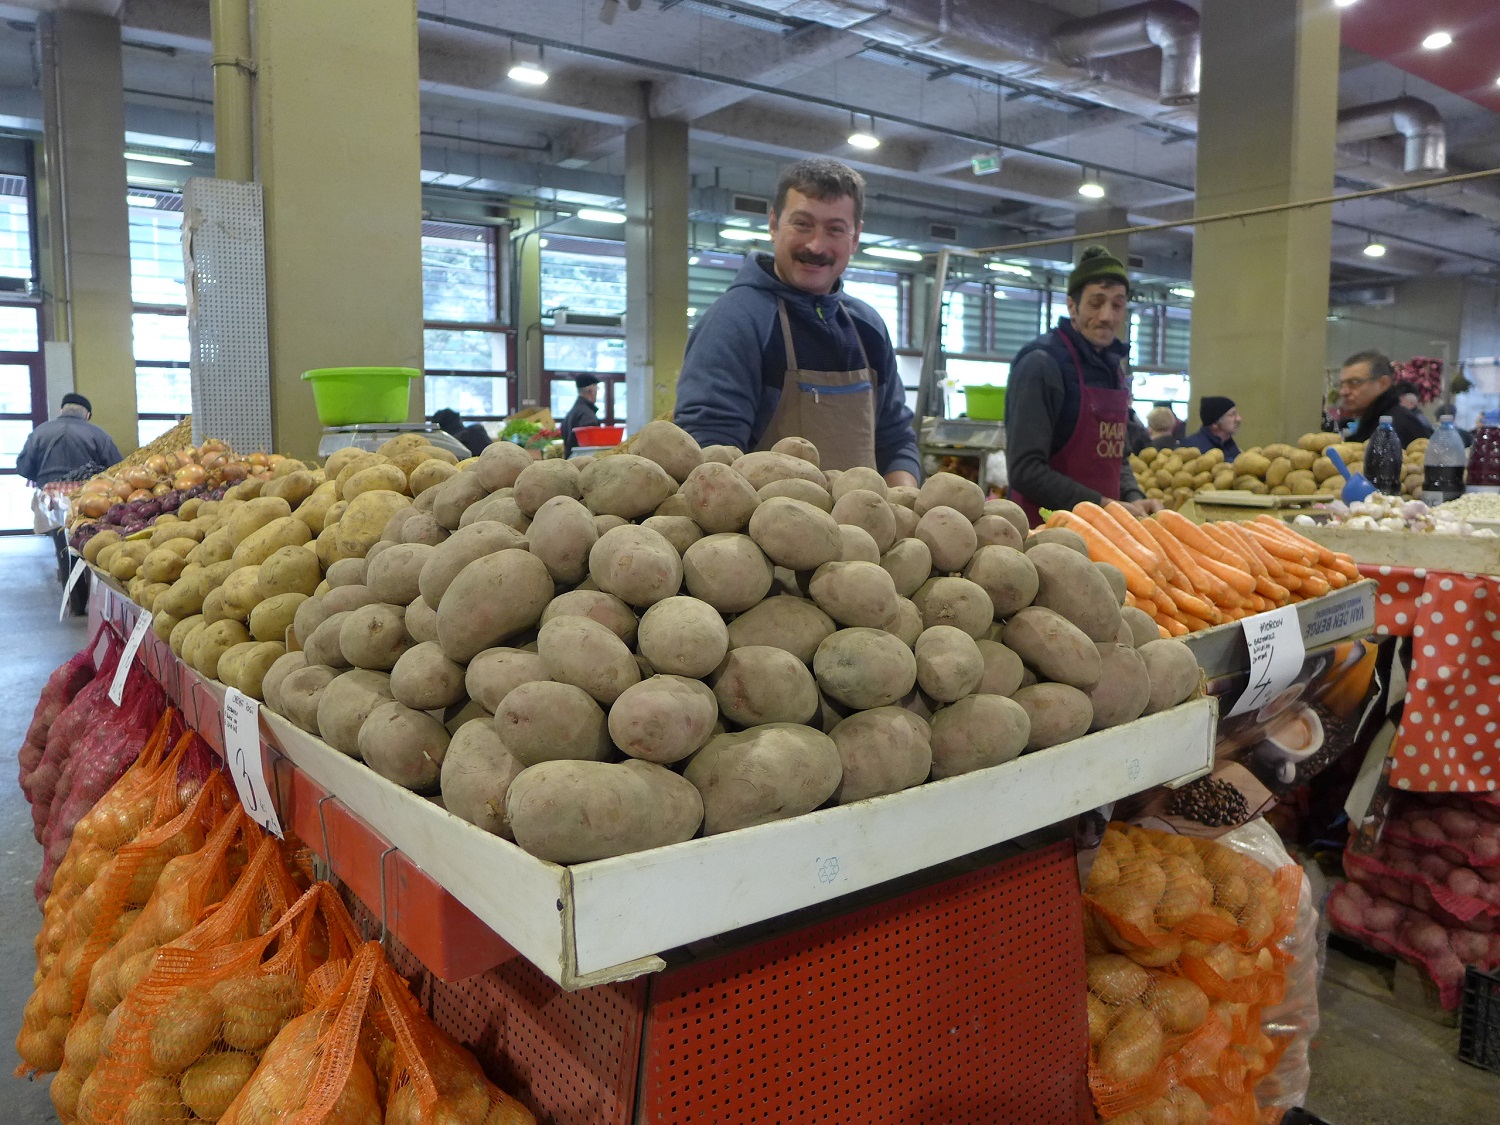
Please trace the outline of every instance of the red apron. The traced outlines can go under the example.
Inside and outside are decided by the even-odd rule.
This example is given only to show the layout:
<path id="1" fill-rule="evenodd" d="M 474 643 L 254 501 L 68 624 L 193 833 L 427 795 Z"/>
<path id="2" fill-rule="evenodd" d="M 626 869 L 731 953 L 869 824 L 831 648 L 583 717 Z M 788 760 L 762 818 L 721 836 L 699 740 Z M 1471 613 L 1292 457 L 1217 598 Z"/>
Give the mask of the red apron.
<path id="1" fill-rule="evenodd" d="M 1100 388 L 1086 385 L 1080 358 L 1074 345 L 1064 332 L 1058 334 L 1072 358 L 1079 389 L 1079 411 L 1074 430 L 1068 441 L 1048 462 L 1051 468 L 1074 481 L 1098 492 L 1106 499 L 1120 499 L 1121 467 L 1125 454 L 1127 414 L 1130 408 L 1131 392 L 1128 388 Z M 1038 507 L 1012 489 L 1011 498 L 1023 508 L 1032 526 L 1042 523 Z"/>

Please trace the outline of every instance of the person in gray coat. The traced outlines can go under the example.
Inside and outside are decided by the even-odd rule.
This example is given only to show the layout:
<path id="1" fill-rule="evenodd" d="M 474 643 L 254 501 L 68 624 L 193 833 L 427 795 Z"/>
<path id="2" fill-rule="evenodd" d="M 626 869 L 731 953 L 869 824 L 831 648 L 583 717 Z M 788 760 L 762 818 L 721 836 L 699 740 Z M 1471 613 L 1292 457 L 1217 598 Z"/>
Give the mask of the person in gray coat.
<path id="1" fill-rule="evenodd" d="M 63 395 L 61 407 L 56 417 L 36 427 L 26 440 L 17 459 L 17 470 L 22 477 L 39 486 L 65 479 L 78 470 L 92 464 L 103 469 L 118 463 L 124 458 L 107 431 L 91 423 L 91 403 L 85 396 L 75 393 Z"/>

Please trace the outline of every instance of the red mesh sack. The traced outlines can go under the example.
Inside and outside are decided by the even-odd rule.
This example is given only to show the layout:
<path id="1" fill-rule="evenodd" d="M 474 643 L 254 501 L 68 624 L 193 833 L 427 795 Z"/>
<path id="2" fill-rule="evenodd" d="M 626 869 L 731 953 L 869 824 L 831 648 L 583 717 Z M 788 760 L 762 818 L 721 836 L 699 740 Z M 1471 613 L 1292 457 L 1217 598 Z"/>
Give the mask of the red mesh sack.
<path id="1" fill-rule="evenodd" d="M 45 751 L 48 733 L 59 714 L 94 676 L 93 645 L 89 645 L 52 672 L 43 688 L 18 755 L 20 787 L 29 795 L 28 783 L 32 773 L 40 762 Z"/>
<path id="2" fill-rule="evenodd" d="M 227 898 L 192 930 L 158 950 L 153 965 L 104 1022 L 96 1067 L 78 1089 L 53 1090 L 54 1103 L 83 1125 L 147 1121 L 164 1124 L 218 1119 L 257 1067 L 261 1053 L 286 1022 L 303 1010 L 302 987 L 311 971 L 328 958 L 330 949 L 347 951 L 357 940 L 337 897 L 315 889 L 298 898 L 277 840 L 263 839 Z"/>
<path id="3" fill-rule="evenodd" d="M 131 670 L 119 709 L 105 701 L 106 713 L 75 743 L 58 782 L 44 830 L 44 864 L 36 886 L 38 903 L 42 901 L 50 887 L 55 870 L 65 856 L 76 822 L 93 807 L 138 756 L 143 740 L 167 710 L 164 691 L 138 664 Z"/>
<path id="4" fill-rule="evenodd" d="M 112 629 L 107 628 L 103 630 L 105 654 L 97 663 L 95 675 L 59 713 L 50 726 L 43 754 L 23 784 L 23 789 L 32 806 L 34 837 L 41 843 L 57 784 L 74 746 L 103 712 L 103 708 L 114 708 L 107 695 L 124 643 Z"/>
<path id="5" fill-rule="evenodd" d="M 1382 834 L 1383 839 L 1416 851 L 1419 855 L 1428 852 L 1436 853 L 1452 865 L 1476 869 L 1488 869 L 1494 880 L 1500 880 L 1500 823 L 1492 800 L 1451 795 L 1439 800 L 1406 796 L 1397 806 L 1395 814 L 1387 821 Z"/>

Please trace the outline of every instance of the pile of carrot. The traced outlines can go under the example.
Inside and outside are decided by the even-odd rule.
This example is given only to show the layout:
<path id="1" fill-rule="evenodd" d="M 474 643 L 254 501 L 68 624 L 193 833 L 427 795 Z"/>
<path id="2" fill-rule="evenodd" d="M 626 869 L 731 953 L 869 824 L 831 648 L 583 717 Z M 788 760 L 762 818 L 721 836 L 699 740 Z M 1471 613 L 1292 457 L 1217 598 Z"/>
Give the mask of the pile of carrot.
<path id="1" fill-rule="evenodd" d="M 1302 536 L 1281 521 L 1266 515 L 1244 522 L 1227 521 L 1198 525 L 1176 512 L 1165 510 L 1143 520 L 1118 501 L 1101 506 L 1089 502 L 1051 515 L 1046 526 L 1066 528 L 1082 536 L 1094 561 L 1112 564 L 1125 575 L 1128 602 L 1150 615 L 1168 636 L 1178 636 L 1328 593 L 1360 577 L 1353 560 Z"/>

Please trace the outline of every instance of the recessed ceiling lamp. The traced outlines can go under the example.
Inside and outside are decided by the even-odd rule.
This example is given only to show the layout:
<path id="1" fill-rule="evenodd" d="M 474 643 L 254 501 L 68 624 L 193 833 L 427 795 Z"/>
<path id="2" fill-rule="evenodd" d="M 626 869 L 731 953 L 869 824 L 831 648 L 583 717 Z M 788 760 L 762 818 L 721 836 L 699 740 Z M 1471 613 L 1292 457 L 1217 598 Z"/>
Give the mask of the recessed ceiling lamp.
<path id="1" fill-rule="evenodd" d="M 741 228 L 725 228 L 718 232 L 719 238 L 727 241 L 746 242 L 766 240 L 770 237 L 767 232 Z"/>
<path id="2" fill-rule="evenodd" d="M 578 211 L 576 215 L 578 219 L 593 222 L 616 225 L 623 224 L 627 221 L 625 215 L 615 212 L 596 209 L 584 208 Z"/>
<path id="3" fill-rule="evenodd" d="M 1369 257 L 1378 258 L 1385 256 L 1387 252 L 1387 247 L 1381 242 L 1371 238 L 1363 249 L 1363 254 Z"/>
<path id="4" fill-rule="evenodd" d="M 1335 0 L 1336 7 L 1345 8 L 1353 6 L 1359 0 Z"/>
<path id="5" fill-rule="evenodd" d="M 1105 197 L 1106 190 L 1097 174 L 1085 169 L 1082 181 L 1078 189 L 1078 194 L 1088 199 L 1100 199 Z"/>
<path id="6" fill-rule="evenodd" d="M 1178 286 L 1169 288 L 1169 294 L 1180 298 L 1191 299 L 1195 296 L 1195 291 L 1192 287 L 1182 286 Z"/>
<path id="7" fill-rule="evenodd" d="M 1021 277 L 1028 278 L 1033 276 L 1032 271 L 1025 266 L 1014 263 L 1004 262 L 985 262 L 985 268 L 992 271 L 1010 274 Z"/>
<path id="8" fill-rule="evenodd" d="M 911 250 L 881 246 L 865 247 L 864 253 L 870 256 L 892 260 L 910 262 L 921 262 L 925 256 L 921 253 Z"/>
<path id="9" fill-rule="evenodd" d="M 172 156 L 130 151 L 126 151 L 124 155 L 126 159 L 150 163 L 177 166 L 191 166 L 193 162 L 188 159 Z"/>
<path id="10" fill-rule="evenodd" d="M 549 74 L 543 64 L 543 49 L 539 44 L 535 63 L 515 59 L 515 45 L 513 40 L 512 45 L 512 63 L 507 73 L 508 78 L 526 85 L 540 86 L 548 82 Z"/>
<path id="11" fill-rule="evenodd" d="M 1428 50 L 1439 50 L 1447 47 L 1453 43 L 1453 36 L 1445 31 L 1434 31 L 1422 40 L 1422 47 Z"/>
<path id="12" fill-rule="evenodd" d="M 873 116 L 867 115 L 869 125 L 868 129 L 859 128 L 855 115 L 851 111 L 851 131 L 846 141 L 850 146 L 865 150 L 872 150 L 878 148 L 881 142 L 875 134 Z"/>
<path id="13" fill-rule="evenodd" d="M 127 205 L 132 207 L 151 208 L 156 208 L 158 203 L 157 199 L 151 196 L 137 195 L 127 195 Z"/>

